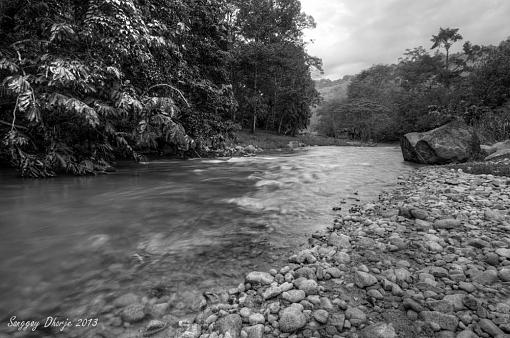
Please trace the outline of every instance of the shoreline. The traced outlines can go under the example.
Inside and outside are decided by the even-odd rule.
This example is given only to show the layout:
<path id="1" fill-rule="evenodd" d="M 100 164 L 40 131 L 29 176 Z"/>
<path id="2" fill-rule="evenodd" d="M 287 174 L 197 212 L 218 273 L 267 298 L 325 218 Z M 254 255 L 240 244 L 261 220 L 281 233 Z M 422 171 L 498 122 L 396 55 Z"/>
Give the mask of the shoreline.
<path id="1" fill-rule="evenodd" d="M 249 273 L 237 288 L 207 292 L 190 300 L 202 310 L 198 314 L 177 318 L 169 313 L 169 299 L 165 296 L 140 297 L 130 293 L 111 300 L 105 311 L 93 314 L 102 324 L 98 327 L 89 327 L 85 331 L 74 329 L 64 332 L 64 336 L 75 337 L 180 337 L 210 338 L 243 337 L 351 337 L 382 338 L 401 337 L 510 337 L 510 178 L 487 175 L 473 175 L 443 167 L 424 167 L 414 171 L 379 196 L 379 200 L 353 206 L 347 214 L 339 215 L 328 229 L 308 236 L 308 249 L 292 248 L 300 251 L 290 256 L 286 265 Z"/>
<path id="2" fill-rule="evenodd" d="M 154 337 L 368 337 L 508 337 L 510 332 L 510 235 L 509 212 L 510 179 L 488 175 L 472 175 L 443 168 L 432 167 L 419 169 L 398 183 L 397 187 L 381 195 L 378 202 L 366 204 L 359 208 L 351 208 L 349 215 L 338 217 L 326 233 L 311 235 L 309 248 L 290 256 L 288 265 L 268 272 L 251 272 L 237 288 L 209 297 L 204 310 L 190 323 L 181 323 L 181 328 L 172 326 Z"/>

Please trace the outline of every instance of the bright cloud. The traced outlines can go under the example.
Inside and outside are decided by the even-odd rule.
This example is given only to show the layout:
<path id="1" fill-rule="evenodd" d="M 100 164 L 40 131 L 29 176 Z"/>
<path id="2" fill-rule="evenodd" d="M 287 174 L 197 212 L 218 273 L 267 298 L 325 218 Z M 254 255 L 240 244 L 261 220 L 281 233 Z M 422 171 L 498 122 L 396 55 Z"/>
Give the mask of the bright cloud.
<path id="1" fill-rule="evenodd" d="M 407 48 L 422 46 L 428 49 L 431 45 L 430 39 L 432 35 L 437 33 L 440 27 L 460 28 L 464 41 L 468 40 L 475 44 L 495 44 L 510 36 L 510 1 L 506 0 L 301 0 L 303 11 L 315 18 L 317 29 L 305 31 L 305 39 L 314 41 L 308 48 L 310 54 L 322 58 L 324 65 L 325 76 L 334 79 L 350 74 L 354 74 L 374 64 L 385 63 L 395 63 Z M 453 49 L 460 49 L 463 43 L 459 41 Z"/>

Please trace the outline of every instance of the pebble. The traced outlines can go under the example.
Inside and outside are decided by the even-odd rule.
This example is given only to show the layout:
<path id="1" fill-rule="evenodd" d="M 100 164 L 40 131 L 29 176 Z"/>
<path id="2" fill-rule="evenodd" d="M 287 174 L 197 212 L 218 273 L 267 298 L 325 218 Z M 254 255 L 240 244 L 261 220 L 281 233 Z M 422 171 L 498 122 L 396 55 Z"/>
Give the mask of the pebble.
<path id="1" fill-rule="evenodd" d="M 305 326 L 307 322 L 307 320 L 305 316 L 300 308 L 295 306 L 291 306 L 282 310 L 280 314 L 279 325 L 279 329 L 283 332 L 291 333 Z"/>

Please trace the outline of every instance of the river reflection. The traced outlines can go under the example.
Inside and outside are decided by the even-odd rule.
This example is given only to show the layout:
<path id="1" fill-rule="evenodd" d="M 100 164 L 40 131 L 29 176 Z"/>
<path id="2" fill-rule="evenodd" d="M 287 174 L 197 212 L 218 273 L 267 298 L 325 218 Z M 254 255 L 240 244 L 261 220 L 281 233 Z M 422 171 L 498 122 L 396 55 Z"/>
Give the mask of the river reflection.
<path id="1" fill-rule="evenodd" d="M 78 311 L 96 301 L 98 307 L 103 306 L 104 294 L 122 294 L 132 290 L 144 292 L 163 292 L 175 298 L 175 311 L 184 313 L 189 310 L 183 305 L 195 292 L 218 286 L 234 286 L 249 269 L 267 269 L 271 263 L 280 263 L 289 248 L 303 242 L 306 235 L 329 225 L 336 212 L 331 209 L 343 200 L 352 201 L 374 199 L 383 189 L 395 184 L 397 177 L 413 169 L 403 162 L 399 147 L 360 148 L 356 147 L 315 147 L 288 154 L 261 155 L 256 157 L 207 160 L 165 161 L 125 165 L 115 174 L 95 177 L 65 177 L 43 180 L 21 180 L 6 172 L 0 173 L 0 255 L 0 279 L 1 319 L 18 312 L 30 317 L 52 311 Z"/>

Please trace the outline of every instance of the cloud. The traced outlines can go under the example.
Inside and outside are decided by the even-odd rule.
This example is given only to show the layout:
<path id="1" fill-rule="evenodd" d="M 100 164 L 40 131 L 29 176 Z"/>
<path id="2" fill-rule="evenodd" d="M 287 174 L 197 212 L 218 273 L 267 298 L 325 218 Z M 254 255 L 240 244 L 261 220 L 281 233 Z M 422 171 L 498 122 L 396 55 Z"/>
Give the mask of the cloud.
<path id="1" fill-rule="evenodd" d="M 431 47 L 430 37 L 442 27 L 460 28 L 460 33 L 468 40 L 475 44 L 496 44 L 510 35 L 510 21 L 507 16 L 510 11 L 510 0 L 429 0 L 425 1 L 405 0 L 301 0 L 303 10 L 314 17 L 317 23 L 317 29 L 305 31 L 305 39 L 315 41 L 307 47 L 311 55 L 322 57 L 326 77 L 337 78 L 347 74 L 354 74 L 374 64 L 385 63 L 395 63 L 406 49 L 420 46 Z M 460 50 L 463 42 L 459 42 L 451 49 Z"/>

